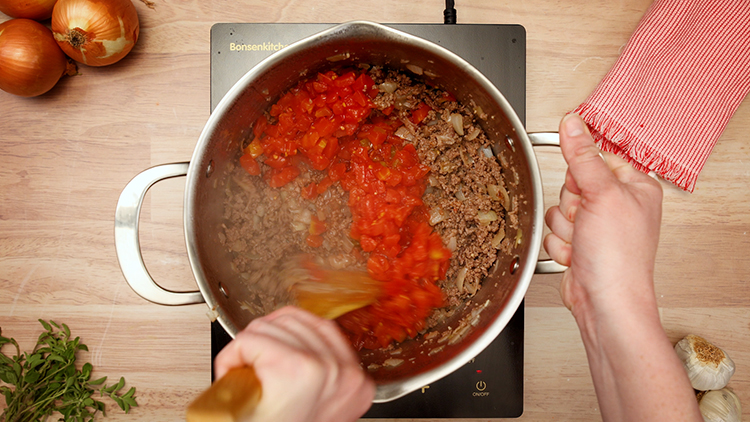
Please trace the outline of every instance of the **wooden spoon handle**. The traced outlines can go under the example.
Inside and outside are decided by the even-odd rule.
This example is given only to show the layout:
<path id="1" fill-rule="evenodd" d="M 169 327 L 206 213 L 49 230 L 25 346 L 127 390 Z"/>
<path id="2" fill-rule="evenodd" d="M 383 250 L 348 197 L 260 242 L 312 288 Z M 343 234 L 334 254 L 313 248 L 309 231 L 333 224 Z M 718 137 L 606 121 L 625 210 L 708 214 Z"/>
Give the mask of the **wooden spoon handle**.
<path id="1" fill-rule="evenodd" d="M 262 395 L 262 387 L 251 365 L 246 367 L 234 368 L 214 383 L 188 406 L 186 417 L 187 422 L 238 422 L 243 420 L 253 413 Z"/>

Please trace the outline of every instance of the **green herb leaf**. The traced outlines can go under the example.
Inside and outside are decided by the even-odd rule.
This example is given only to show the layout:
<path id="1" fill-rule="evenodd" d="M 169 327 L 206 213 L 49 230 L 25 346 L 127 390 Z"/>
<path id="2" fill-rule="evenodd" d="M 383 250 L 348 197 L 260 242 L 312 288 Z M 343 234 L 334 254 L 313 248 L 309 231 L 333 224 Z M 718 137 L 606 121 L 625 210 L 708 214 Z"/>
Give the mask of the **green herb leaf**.
<path id="1" fill-rule="evenodd" d="M 94 386 L 100 385 L 104 383 L 106 381 L 107 377 L 106 376 L 93 381 L 89 381 L 88 384 Z"/>
<path id="2" fill-rule="evenodd" d="M 73 421 L 92 422 L 99 411 L 106 416 L 104 402 L 93 399 L 94 387 L 98 387 L 101 395 L 108 395 L 126 414 L 133 407 L 137 406 L 135 399 L 135 388 L 131 387 L 125 394 L 118 394 L 125 385 L 124 377 L 110 387 L 105 384 L 107 377 L 102 377 L 89 382 L 94 368 L 90 363 L 84 363 L 79 371 L 76 365 L 76 355 L 79 350 L 88 351 L 87 346 L 77 337 L 71 340 L 71 331 L 67 325 L 50 321 L 38 320 L 45 331 L 39 335 L 36 346 L 32 352 L 21 353 L 19 346 L 13 338 L 0 337 L 0 381 L 6 385 L 0 385 L 0 394 L 4 397 L 7 406 L 0 415 L 0 421 L 11 422 L 44 422 L 54 413 L 61 415 L 60 421 Z M 11 358 L 3 353 L 2 347 L 9 344 L 15 347 L 17 353 Z"/>
<path id="3" fill-rule="evenodd" d="M 51 328 L 50 324 L 45 321 L 41 319 L 39 319 L 39 321 L 45 330 L 50 331 L 52 331 L 52 326 Z"/>

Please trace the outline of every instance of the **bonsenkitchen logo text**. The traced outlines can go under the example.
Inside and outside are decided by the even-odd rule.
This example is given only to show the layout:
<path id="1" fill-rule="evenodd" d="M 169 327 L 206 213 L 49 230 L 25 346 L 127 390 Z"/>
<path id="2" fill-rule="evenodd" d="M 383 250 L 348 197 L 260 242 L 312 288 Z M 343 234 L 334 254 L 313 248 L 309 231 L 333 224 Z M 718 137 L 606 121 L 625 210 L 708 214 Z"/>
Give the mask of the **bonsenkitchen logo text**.
<path id="1" fill-rule="evenodd" d="M 267 42 L 257 44 L 247 44 L 229 43 L 230 51 L 278 51 L 288 46 L 287 44 Z"/>

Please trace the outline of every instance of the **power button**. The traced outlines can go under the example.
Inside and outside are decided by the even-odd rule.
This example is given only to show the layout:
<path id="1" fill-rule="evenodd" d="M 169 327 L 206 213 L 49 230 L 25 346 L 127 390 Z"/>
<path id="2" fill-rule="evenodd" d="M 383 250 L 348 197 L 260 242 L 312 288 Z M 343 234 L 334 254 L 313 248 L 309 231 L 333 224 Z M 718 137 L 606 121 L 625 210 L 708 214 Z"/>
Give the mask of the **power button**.
<path id="1" fill-rule="evenodd" d="M 484 381 L 480 381 L 476 383 L 476 389 L 479 391 L 483 391 L 485 390 L 487 386 L 485 382 Z"/>

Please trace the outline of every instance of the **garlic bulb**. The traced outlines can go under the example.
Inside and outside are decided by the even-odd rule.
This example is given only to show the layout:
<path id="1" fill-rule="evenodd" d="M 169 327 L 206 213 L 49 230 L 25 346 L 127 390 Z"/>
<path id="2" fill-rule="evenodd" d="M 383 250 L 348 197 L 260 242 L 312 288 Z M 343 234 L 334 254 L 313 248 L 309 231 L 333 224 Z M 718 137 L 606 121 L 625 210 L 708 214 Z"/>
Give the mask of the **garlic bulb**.
<path id="1" fill-rule="evenodd" d="M 715 390 L 724 388 L 735 371 L 735 367 L 734 363 L 726 354 L 723 350 L 715 346 L 701 337 L 694 335 L 689 335 L 675 344 L 675 350 L 683 365 L 686 370 L 694 389 L 702 391 Z"/>
<path id="2" fill-rule="evenodd" d="M 720 389 L 722 390 L 709 391 L 704 394 L 699 404 L 699 408 L 703 417 L 705 422 L 737 422 L 741 421 L 741 404 L 739 399 L 731 389 L 727 388 Z"/>

